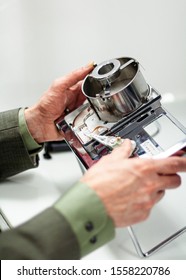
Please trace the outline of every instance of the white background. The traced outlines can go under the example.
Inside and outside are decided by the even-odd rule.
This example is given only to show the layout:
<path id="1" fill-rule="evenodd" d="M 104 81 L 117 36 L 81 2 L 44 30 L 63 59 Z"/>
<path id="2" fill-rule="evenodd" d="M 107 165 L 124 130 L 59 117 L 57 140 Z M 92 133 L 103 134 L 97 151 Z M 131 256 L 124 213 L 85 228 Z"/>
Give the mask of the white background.
<path id="1" fill-rule="evenodd" d="M 161 94 L 172 92 L 178 100 L 184 97 L 186 89 L 185 77 L 186 69 L 186 34 L 185 30 L 186 22 L 186 0 L 103 0 L 35 0 L 0 0 L 0 111 L 19 106 L 30 106 L 40 97 L 54 79 L 93 60 L 98 63 L 111 58 L 123 56 L 131 56 L 137 59 L 145 69 L 145 76 L 149 83 L 153 85 Z"/>

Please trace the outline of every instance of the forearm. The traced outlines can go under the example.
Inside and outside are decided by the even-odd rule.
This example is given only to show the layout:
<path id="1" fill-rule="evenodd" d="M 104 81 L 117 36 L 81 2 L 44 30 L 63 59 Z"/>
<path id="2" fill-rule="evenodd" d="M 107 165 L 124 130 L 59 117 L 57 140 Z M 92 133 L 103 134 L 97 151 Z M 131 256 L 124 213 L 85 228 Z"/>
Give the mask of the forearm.
<path id="1" fill-rule="evenodd" d="M 41 213 L 29 221 L 22 225 L 18 227 L 4 232 L 0 234 L 0 258 L 3 259 L 46 259 L 79 259 L 80 255 L 79 246 L 75 235 L 72 231 L 70 226 L 63 216 L 56 210 L 51 207 Z"/>
<path id="2" fill-rule="evenodd" d="M 19 227 L 3 232 L 0 236 L 0 255 L 1 259 L 79 259 L 103 245 L 109 241 L 114 237 L 114 229 L 112 220 L 107 215 L 104 206 L 97 195 L 87 186 L 81 183 L 77 183 L 75 186 L 56 202 L 54 206 L 47 209 Z"/>

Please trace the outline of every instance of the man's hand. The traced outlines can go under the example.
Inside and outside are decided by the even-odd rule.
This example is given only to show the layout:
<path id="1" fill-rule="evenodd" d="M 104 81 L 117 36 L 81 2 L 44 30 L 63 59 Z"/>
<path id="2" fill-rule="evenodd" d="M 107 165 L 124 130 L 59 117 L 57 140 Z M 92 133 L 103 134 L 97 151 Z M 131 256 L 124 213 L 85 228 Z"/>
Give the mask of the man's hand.
<path id="1" fill-rule="evenodd" d="M 70 111 L 80 106 L 84 102 L 85 98 L 81 90 L 81 85 L 82 81 L 85 77 L 93 68 L 93 63 L 86 66 L 74 71 L 67 75 L 54 81 L 50 88 L 48 90 L 41 98 L 38 103 L 34 106 L 25 110 L 25 116 L 26 120 L 29 130 L 36 142 L 40 143 L 48 141 L 59 140 L 63 139 L 63 135 L 57 130 L 54 121 L 64 114 L 65 109 L 69 109 Z"/>
<path id="2" fill-rule="evenodd" d="M 109 216 L 113 219 L 116 227 L 128 226 L 141 221 L 147 218 L 151 209 L 164 195 L 166 189 L 174 188 L 179 186 L 181 182 L 180 176 L 176 174 L 177 172 L 186 171 L 186 158 L 176 157 L 172 157 L 164 159 L 151 159 L 129 158 L 132 150 L 131 140 L 125 140 L 124 144 L 120 147 L 116 148 L 112 153 L 103 157 L 85 173 L 81 180 L 93 189 L 101 199 Z"/>

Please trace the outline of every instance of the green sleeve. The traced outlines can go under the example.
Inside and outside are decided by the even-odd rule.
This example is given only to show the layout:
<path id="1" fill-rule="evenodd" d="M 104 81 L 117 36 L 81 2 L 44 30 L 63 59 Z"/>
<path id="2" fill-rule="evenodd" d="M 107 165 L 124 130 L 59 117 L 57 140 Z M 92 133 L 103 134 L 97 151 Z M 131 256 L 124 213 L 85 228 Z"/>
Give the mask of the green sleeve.
<path id="1" fill-rule="evenodd" d="M 24 114 L 24 110 L 22 107 L 19 111 L 19 125 L 20 133 L 24 142 L 25 145 L 30 154 L 36 154 L 41 151 L 41 150 L 43 147 L 43 145 L 38 144 L 31 135 L 28 129 L 25 118 Z"/>
<path id="2" fill-rule="evenodd" d="M 104 206 L 100 199 L 94 191 L 86 185 L 80 182 L 78 182 L 75 186 L 68 191 L 62 198 L 55 203 L 54 208 L 60 212 L 64 216 L 71 226 L 71 227 L 77 238 L 79 244 L 81 257 L 82 257 L 93 251 L 106 243 L 111 240 L 114 236 L 115 232 L 113 223 L 111 219 L 107 214 Z"/>

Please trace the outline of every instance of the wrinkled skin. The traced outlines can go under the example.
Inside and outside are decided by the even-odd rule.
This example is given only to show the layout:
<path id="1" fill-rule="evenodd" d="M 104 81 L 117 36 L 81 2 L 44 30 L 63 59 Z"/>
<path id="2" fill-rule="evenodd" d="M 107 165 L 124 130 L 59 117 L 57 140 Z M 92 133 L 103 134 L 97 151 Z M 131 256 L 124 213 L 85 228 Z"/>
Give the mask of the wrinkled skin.
<path id="1" fill-rule="evenodd" d="M 122 146 L 117 148 L 110 154 L 103 157 L 86 172 L 81 181 L 85 183 L 96 192 L 102 201 L 108 214 L 112 219 L 117 227 L 127 226 L 143 220 L 147 218 L 152 208 L 165 194 L 165 190 L 178 187 L 181 183 L 180 177 L 177 172 L 186 171 L 186 158 L 176 156 L 165 159 L 151 159 L 129 158 L 132 151 L 131 140 L 126 140 Z M 63 134 L 56 129 L 55 120 L 64 114 L 66 108 L 72 110 L 81 105 L 85 99 L 81 91 L 81 84 L 86 75 L 93 69 L 93 63 L 81 68 L 61 78 L 56 80 L 41 98 L 36 105 L 25 110 L 25 116 L 28 127 L 32 135 L 39 144 L 48 141 L 59 140 L 63 139 Z"/>
<path id="2" fill-rule="evenodd" d="M 50 88 L 46 91 L 37 104 L 32 107 L 25 110 L 25 115 L 28 127 L 34 139 L 39 143 L 50 141 L 63 140 L 63 134 L 56 129 L 54 122 L 64 113 L 67 108 L 71 111 L 81 105 L 85 99 L 85 97 L 82 93 L 81 88 L 82 81 L 85 77 L 93 68 L 93 62 L 91 64 L 76 70 L 65 76 L 54 81 Z"/>
<path id="3" fill-rule="evenodd" d="M 170 189 L 178 187 L 181 183 L 180 176 L 176 174 L 177 172 L 186 171 L 186 158 L 176 157 L 172 157 L 165 159 L 154 160 L 152 159 L 128 158 L 131 153 L 131 144 L 130 140 L 126 140 L 122 146 L 116 149 L 109 155 L 102 157 L 100 161 L 91 167 L 81 179 L 81 181 L 88 184 L 96 192 L 103 202 L 106 208 L 108 214 L 113 220 L 116 227 L 121 227 L 130 225 L 142 221 L 148 217 L 151 209 L 164 195 L 166 189 Z"/>

